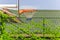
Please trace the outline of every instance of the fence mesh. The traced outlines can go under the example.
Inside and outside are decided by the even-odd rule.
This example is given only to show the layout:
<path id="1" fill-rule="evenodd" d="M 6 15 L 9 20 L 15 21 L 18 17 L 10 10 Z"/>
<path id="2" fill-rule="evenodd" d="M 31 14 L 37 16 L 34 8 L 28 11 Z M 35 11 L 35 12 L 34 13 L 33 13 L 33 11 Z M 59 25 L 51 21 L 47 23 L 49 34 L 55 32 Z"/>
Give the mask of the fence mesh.
<path id="1" fill-rule="evenodd" d="M 32 39 L 38 40 L 36 39 L 41 40 L 48 40 L 48 39 L 52 40 L 56 40 L 59 39 L 60 35 L 60 18 L 58 17 L 33 17 L 31 21 L 28 21 L 24 18 L 26 17 L 18 17 L 25 23 L 15 23 L 14 21 L 10 21 L 13 19 L 9 20 L 11 17 L 5 16 L 7 17 L 0 15 L 0 39 L 3 40 L 34 40 Z M 42 38 L 44 37 L 52 37 L 47 39 L 46 38 Z M 13 18 L 14 18 L 14 17 L 13 16 Z M 29 38 L 26 38 L 27 37 Z M 30 37 L 31 37 L 31 38 L 30 39 Z M 55 39 L 55 38 L 56 38 L 57 39 Z"/>

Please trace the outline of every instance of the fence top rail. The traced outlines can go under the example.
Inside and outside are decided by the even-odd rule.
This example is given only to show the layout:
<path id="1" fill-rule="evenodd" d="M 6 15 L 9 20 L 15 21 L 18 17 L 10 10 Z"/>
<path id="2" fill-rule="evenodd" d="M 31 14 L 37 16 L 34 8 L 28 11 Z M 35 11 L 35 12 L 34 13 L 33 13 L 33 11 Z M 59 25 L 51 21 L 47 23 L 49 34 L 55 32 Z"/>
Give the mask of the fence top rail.
<path id="1" fill-rule="evenodd" d="M 47 19 L 60 19 L 60 17 L 34 17 L 32 18 L 36 18 Z M 7 19 L 10 18 L 14 18 L 17 16 L 13 17 L 7 17 Z M 26 17 L 16 17 L 18 18 L 24 18 Z M 1 17 L 1 16 L 0 15 L 0 17 Z"/>
<path id="2" fill-rule="evenodd" d="M 36 18 L 47 19 L 60 19 L 60 17 L 34 17 L 32 18 Z M 24 17 L 17 17 L 20 18 L 26 18 Z"/>

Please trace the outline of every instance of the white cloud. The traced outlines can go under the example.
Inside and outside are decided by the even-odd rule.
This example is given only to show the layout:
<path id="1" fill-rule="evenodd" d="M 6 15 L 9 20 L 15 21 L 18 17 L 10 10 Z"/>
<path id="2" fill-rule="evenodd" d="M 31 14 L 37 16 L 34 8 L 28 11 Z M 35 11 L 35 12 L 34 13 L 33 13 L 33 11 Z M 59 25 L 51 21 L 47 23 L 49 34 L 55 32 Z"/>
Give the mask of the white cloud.
<path id="1" fill-rule="evenodd" d="M 9 8 L 7 9 L 17 10 L 19 9 L 15 7 L 18 5 L 14 4 L 0 4 L 0 9 L 4 8 L 5 7 Z M 10 9 L 10 7 L 11 7 L 11 8 Z"/>
<path id="2" fill-rule="evenodd" d="M 7 8 L 13 10 L 18 10 L 18 8 Z"/>
<path id="3" fill-rule="evenodd" d="M 14 7 L 14 8 L 18 5 L 14 4 L 0 4 L 1 9 L 3 7 Z"/>
<path id="4" fill-rule="evenodd" d="M 20 6 L 20 9 L 38 9 L 36 7 L 32 6 L 28 6 L 24 5 L 26 6 Z"/>

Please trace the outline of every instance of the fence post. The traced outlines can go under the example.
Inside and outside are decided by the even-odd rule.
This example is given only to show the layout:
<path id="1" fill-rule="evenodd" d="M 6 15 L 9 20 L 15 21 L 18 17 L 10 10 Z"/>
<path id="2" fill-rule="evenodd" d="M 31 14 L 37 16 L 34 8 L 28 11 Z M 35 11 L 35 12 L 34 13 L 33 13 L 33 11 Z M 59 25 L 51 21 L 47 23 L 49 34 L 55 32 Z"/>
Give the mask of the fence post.
<path id="1" fill-rule="evenodd" d="M 43 16 L 43 36 L 44 38 L 44 34 L 45 26 L 45 18 Z"/>

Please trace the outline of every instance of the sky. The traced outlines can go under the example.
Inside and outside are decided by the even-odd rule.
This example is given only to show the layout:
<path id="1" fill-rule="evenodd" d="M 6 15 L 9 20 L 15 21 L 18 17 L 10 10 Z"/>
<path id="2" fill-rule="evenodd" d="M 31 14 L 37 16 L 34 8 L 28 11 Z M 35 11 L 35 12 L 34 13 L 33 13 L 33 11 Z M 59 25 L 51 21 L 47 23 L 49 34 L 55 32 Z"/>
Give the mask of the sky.
<path id="1" fill-rule="evenodd" d="M 16 5 L 15 4 L 17 5 L 17 0 L 0 0 L 0 5 L 3 4 L 5 5 L 8 4 L 6 5 L 11 4 L 14 5 L 12 4 Z M 19 8 L 11 8 L 9 9 L 17 10 Z M 1 7 L 0 9 L 2 9 Z"/>
<path id="2" fill-rule="evenodd" d="M 20 7 L 19 5 L 20 9 L 25 8 L 32 8 L 41 9 L 45 9 L 52 10 L 50 9 L 55 10 L 53 9 L 58 10 L 60 10 L 60 0 L 20 0 L 19 3 Z M 0 0 L 0 4 L 17 4 L 17 0 Z"/>
<path id="3" fill-rule="evenodd" d="M 27 8 L 29 7 L 30 9 L 30 7 L 40 9 L 44 10 L 42 9 L 52 10 L 56 9 L 54 10 L 60 10 L 60 0 L 21 0 L 19 1 L 20 3 L 20 9 Z"/>
<path id="4" fill-rule="evenodd" d="M 17 0 L 0 0 L 0 4 L 17 4 Z"/>

